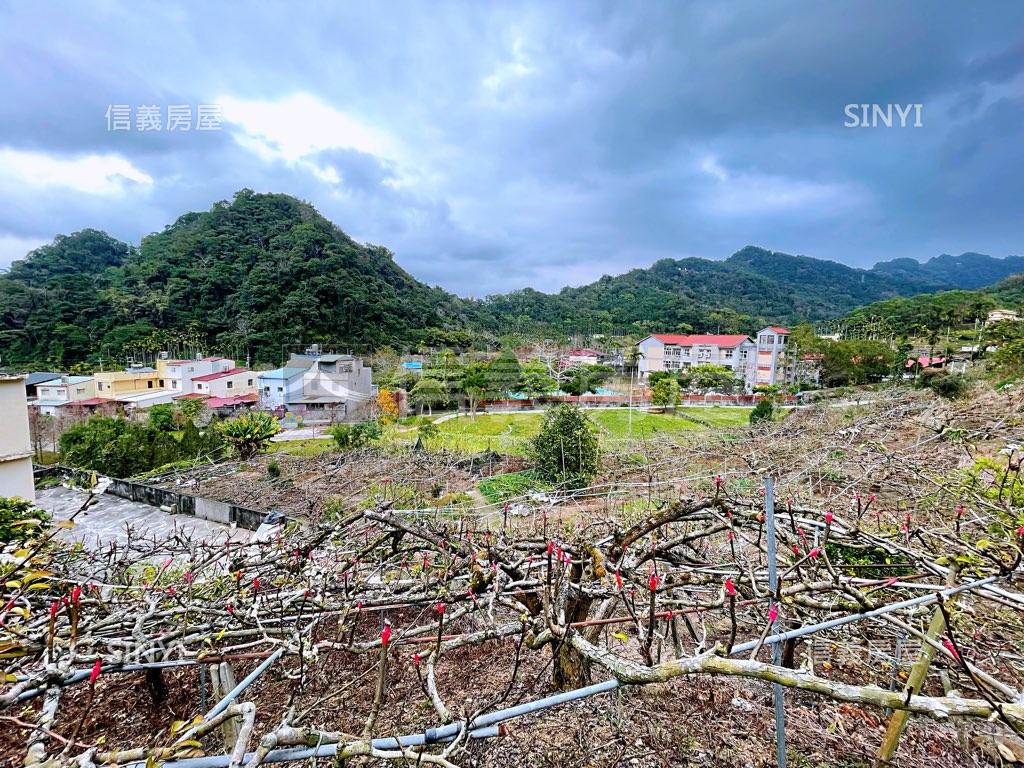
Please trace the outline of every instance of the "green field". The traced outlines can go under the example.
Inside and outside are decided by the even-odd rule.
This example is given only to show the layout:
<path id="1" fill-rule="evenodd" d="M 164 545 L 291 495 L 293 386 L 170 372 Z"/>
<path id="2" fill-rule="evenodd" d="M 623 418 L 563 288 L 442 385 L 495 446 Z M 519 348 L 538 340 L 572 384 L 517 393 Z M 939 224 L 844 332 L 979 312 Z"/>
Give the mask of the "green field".
<path id="1" fill-rule="evenodd" d="M 709 429 L 722 429 L 748 425 L 750 408 L 679 408 L 676 413 L 651 413 L 634 410 L 630 429 L 630 415 L 627 409 L 590 409 L 586 413 L 595 423 L 603 440 L 641 439 L 659 435 L 673 435 Z M 475 417 L 463 416 L 438 424 L 440 435 L 431 442 L 432 447 L 444 447 L 454 450 L 472 452 L 492 449 L 510 453 L 522 453 L 527 439 L 538 433 L 543 414 L 534 412 L 515 414 L 480 414 Z"/>
<path id="2" fill-rule="evenodd" d="M 630 439 L 642 439 L 660 435 L 682 435 L 709 429 L 716 430 L 747 426 L 751 408 L 729 407 L 683 408 L 672 413 L 655 413 L 633 410 L 631 428 L 629 411 L 625 409 L 588 409 L 587 414 L 597 426 L 602 442 Z M 428 448 L 445 449 L 470 453 L 491 449 L 510 454 L 524 454 L 527 440 L 538 433 L 543 415 L 540 411 L 509 414 L 480 414 L 474 417 L 463 415 L 438 424 L 438 435 L 429 439 Z M 329 439 L 307 439 L 270 443 L 269 452 L 305 456 L 313 456 L 336 449 L 334 441 Z M 426 417 L 410 417 L 386 428 L 381 443 L 410 445 L 417 440 L 418 426 Z"/>

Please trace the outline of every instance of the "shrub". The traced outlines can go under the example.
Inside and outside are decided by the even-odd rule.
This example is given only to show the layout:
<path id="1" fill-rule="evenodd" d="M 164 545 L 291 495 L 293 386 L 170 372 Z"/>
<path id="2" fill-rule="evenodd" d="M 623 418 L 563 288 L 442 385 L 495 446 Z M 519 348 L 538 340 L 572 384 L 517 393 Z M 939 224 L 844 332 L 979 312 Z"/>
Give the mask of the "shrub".
<path id="1" fill-rule="evenodd" d="M 917 385 L 921 387 L 930 389 L 941 397 L 948 399 L 955 399 L 965 395 L 967 388 L 966 383 L 962 376 L 952 375 L 945 371 L 930 369 L 925 369 L 919 375 Z"/>
<path id="2" fill-rule="evenodd" d="M 42 510 L 34 507 L 32 503 L 19 497 L 0 497 L 0 544 L 6 544 L 14 542 L 23 542 L 38 530 L 40 526 L 48 521 L 48 515 Z"/>
<path id="3" fill-rule="evenodd" d="M 600 457 L 598 441 L 592 422 L 578 406 L 563 404 L 547 411 L 544 416 L 539 434 L 530 441 L 530 452 L 538 475 L 543 479 L 566 488 L 578 488 L 587 486 L 599 469 Z"/>
<path id="4" fill-rule="evenodd" d="M 229 421 L 218 424 L 216 428 L 225 441 L 233 447 L 243 461 L 248 460 L 266 449 L 274 435 L 281 431 L 281 427 L 270 413 L 250 412 Z"/>
<path id="5" fill-rule="evenodd" d="M 363 447 L 382 436 L 382 430 L 378 421 L 371 421 L 355 424 L 337 424 L 330 428 L 330 432 L 340 450 L 347 450 Z"/>
<path id="6" fill-rule="evenodd" d="M 115 417 L 94 417 L 86 421 L 72 426 L 60 437 L 61 461 L 78 468 L 89 469 L 114 477 L 126 477 L 158 467 L 180 458 L 180 444 L 170 434 L 162 432 L 150 425 Z"/>
<path id="7" fill-rule="evenodd" d="M 176 425 L 176 416 L 174 404 L 158 404 L 151 407 L 148 412 L 148 423 L 160 432 L 170 432 L 174 430 Z"/>
<path id="8" fill-rule="evenodd" d="M 527 470 L 490 476 L 482 479 L 478 486 L 481 494 L 491 503 L 500 503 L 512 498 L 521 497 L 532 491 L 544 491 L 551 490 L 551 485 L 540 478 L 536 472 Z"/>
<path id="9" fill-rule="evenodd" d="M 769 421 L 773 418 L 774 412 L 774 406 L 770 399 L 764 398 L 759 401 L 751 412 L 749 417 L 749 421 L 751 425 Z"/>
<path id="10" fill-rule="evenodd" d="M 270 462 L 267 466 L 267 472 L 269 477 L 273 479 L 279 478 L 281 474 L 281 469 L 280 465 L 276 462 Z"/>

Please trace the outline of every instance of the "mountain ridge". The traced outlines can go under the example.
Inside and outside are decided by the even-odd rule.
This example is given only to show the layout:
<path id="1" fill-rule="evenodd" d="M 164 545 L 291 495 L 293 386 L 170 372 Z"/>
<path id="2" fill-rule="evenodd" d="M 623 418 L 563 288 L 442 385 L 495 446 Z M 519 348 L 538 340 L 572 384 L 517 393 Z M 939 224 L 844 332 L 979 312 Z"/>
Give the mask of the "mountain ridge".
<path id="1" fill-rule="evenodd" d="M 424 284 L 400 267 L 387 247 L 357 243 L 308 203 L 290 196 L 241 190 L 231 201 L 218 202 L 207 211 L 187 212 L 134 247 L 91 228 L 55 238 L 0 275 L 0 351 L 7 363 L 67 366 L 132 350 L 145 352 L 190 341 L 266 362 L 279 361 L 284 346 L 318 342 L 359 352 L 380 347 L 467 346 L 516 332 L 537 336 L 579 332 L 641 335 L 658 330 L 749 332 L 766 323 L 816 322 L 841 317 L 857 307 L 894 298 L 956 288 L 978 288 L 1024 270 L 1024 257 L 998 258 L 972 252 L 934 257 L 925 262 L 896 258 L 863 270 L 832 261 L 747 246 L 723 260 L 697 258 L 669 259 L 548 295 L 529 287 L 479 300 L 461 298 L 439 287 Z"/>

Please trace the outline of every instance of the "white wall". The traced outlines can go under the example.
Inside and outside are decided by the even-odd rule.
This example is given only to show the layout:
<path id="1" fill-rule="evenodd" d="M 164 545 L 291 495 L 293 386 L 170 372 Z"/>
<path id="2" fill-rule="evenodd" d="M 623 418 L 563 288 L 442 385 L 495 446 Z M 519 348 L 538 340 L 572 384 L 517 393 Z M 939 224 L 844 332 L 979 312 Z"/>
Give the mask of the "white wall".
<path id="1" fill-rule="evenodd" d="M 0 377 L 0 461 L 0 496 L 19 496 L 34 501 L 34 482 L 32 472 L 32 452 L 30 439 L 26 393 L 23 377 Z"/>
<path id="2" fill-rule="evenodd" d="M 10 461 L 0 461 L 0 496 L 7 497 L 17 496 L 31 501 L 35 501 L 34 483 L 31 456 Z"/>

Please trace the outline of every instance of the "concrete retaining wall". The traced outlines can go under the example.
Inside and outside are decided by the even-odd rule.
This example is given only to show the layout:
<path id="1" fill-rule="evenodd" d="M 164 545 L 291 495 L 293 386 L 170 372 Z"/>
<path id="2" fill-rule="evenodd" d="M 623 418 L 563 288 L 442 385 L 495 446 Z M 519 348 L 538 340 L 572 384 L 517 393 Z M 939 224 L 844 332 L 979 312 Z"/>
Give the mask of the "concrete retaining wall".
<path id="1" fill-rule="evenodd" d="M 229 525 L 233 523 L 249 530 L 257 530 L 267 513 L 239 506 L 128 480 L 114 478 L 106 490 L 107 494 L 156 507 L 169 507 L 173 513 L 194 516 L 207 520 Z M 35 479 L 56 475 L 74 477 L 83 484 L 91 473 L 60 465 L 34 467 Z"/>

